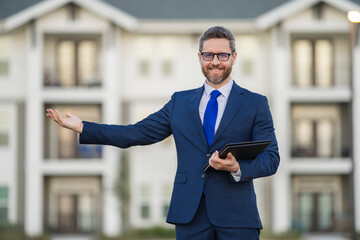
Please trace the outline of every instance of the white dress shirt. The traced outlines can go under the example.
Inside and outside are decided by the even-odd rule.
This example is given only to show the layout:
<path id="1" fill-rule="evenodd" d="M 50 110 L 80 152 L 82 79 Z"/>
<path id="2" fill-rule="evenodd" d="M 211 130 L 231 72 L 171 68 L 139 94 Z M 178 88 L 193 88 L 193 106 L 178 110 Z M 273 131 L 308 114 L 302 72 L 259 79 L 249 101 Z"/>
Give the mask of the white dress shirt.
<path id="1" fill-rule="evenodd" d="M 217 98 L 218 106 L 218 112 L 216 121 L 215 126 L 215 135 L 220 123 L 230 94 L 233 85 L 233 81 L 231 78 L 230 82 L 225 85 L 219 89 L 217 90 L 222 94 Z M 211 91 L 216 90 L 205 82 L 204 87 L 205 88 L 199 105 L 199 112 L 200 118 L 203 124 L 203 122 L 204 116 L 208 101 L 209 101 L 211 96 L 210 97 Z M 235 181 L 240 181 L 241 175 L 240 165 L 239 170 L 235 173 L 231 173 Z"/>

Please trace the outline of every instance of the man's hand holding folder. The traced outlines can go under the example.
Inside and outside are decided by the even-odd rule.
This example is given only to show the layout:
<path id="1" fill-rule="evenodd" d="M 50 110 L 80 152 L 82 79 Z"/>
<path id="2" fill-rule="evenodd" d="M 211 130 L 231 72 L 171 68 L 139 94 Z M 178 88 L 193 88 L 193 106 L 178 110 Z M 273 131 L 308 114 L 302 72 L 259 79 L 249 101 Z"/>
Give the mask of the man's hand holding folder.
<path id="1" fill-rule="evenodd" d="M 255 159 L 257 155 L 258 155 L 265 150 L 264 149 L 271 143 L 271 140 L 266 140 L 262 141 L 255 141 L 247 142 L 231 143 L 226 145 L 219 153 L 215 152 L 214 154 L 219 154 L 219 157 L 223 159 L 230 158 L 234 157 L 237 160 L 246 160 Z M 211 166 L 208 164 L 207 164 L 203 167 L 205 173 Z"/>
<path id="2" fill-rule="evenodd" d="M 211 163 L 211 165 L 214 169 L 219 170 L 228 171 L 234 173 L 236 173 L 240 167 L 239 164 L 236 159 L 232 154 L 231 152 L 227 152 L 229 153 L 224 157 L 220 158 L 219 153 L 218 151 L 215 151 L 209 160 L 209 167 Z"/>

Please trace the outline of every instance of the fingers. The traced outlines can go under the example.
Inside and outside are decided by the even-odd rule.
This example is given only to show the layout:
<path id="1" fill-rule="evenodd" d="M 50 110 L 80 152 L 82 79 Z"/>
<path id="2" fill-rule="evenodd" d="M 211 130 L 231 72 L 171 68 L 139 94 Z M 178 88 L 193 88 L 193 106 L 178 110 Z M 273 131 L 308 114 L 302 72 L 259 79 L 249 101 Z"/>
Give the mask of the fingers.
<path id="1" fill-rule="evenodd" d="M 47 109 L 47 113 L 46 116 L 51 118 L 51 119 L 55 121 L 54 112 L 52 109 Z"/>
<path id="2" fill-rule="evenodd" d="M 68 112 L 66 112 L 65 115 L 67 118 L 71 118 L 72 116 L 72 114 Z"/>
<path id="3" fill-rule="evenodd" d="M 61 117 L 60 113 L 56 108 L 55 113 L 56 113 L 55 116 L 58 122 L 61 126 L 64 126 L 64 122 L 62 117 Z"/>
<path id="4" fill-rule="evenodd" d="M 212 166 L 214 168 L 218 170 L 220 169 L 219 166 L 221 164 L 218 151 L 215 151 L 210 158 L 209 161 L 210 166 Z"/>
<path id="5" fill-rule="evenodd" d="M 53 109 L 47 109 L 48 114 L 47 112 L 46 116 L 49 117 L 54 121 L 60 125 L 63 126 L 63 120 L 61 116 L 60 117 L 60 112 L 57 110 L 54 111 Z"/>
<path id="6" fill-rule="evenodd" d="M 234 156 L 230 153 L 228 153 L 226 158 L 224 159 L 220 158 L 219 156 L 219 152 L 217 151 L 215 151 L 209 160 L 209 162 L 210 166 L 217 170 L 219 170 L 232 171 L 237 163 L 237 162 Z"/>
<path id="7" fill-rule="evenodd" d="M 227 158 L 225 159 L 228 159 L 232 161 L 236 161 L 235 157 L 233 156 L 231 152 L 230 151 L 227 155 Z"/>
<path id="8" fill-rule="evenodd" d="M 219 158 L 219 152 L 217 150 L 212 154 L 211 158 L 213 159 L 215 159 Z"/>

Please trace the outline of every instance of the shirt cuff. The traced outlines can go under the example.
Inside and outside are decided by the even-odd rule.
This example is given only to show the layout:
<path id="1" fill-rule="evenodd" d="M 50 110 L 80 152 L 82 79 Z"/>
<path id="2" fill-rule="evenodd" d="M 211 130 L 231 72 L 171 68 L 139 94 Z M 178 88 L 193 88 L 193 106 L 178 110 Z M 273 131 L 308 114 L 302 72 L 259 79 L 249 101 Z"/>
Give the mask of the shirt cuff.
<path id="1" fill-rule="evenodd" d="M 239 168 L 237 172 L 236 173 L 232 173 L 231 171 L 231 174 L 235 181 L 238 182 L 240 181 L 242 175 L 241 172 L 240 165 Z"/>

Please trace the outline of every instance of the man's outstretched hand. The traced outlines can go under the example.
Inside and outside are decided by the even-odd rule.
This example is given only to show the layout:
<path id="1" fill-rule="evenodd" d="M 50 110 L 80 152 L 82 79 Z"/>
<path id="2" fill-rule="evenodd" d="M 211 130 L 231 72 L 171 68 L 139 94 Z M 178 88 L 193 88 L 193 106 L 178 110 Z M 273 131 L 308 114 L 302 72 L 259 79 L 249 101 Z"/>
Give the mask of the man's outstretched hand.
<path id="1" fill-rule="evenodd" d="M 51 109 L 47 109 L 47 113 L 46 116 L 50 118 L 57 123 L 62 127 L 67 128 L 81 134 L 83 129 L 83 124 L 82 122 L 77 116 L 73 115 L 70 113 L 69 112 L 65 113 L 66 118 L 61 117 L 60 113 L 56 108 L 55 110 Z"/>

